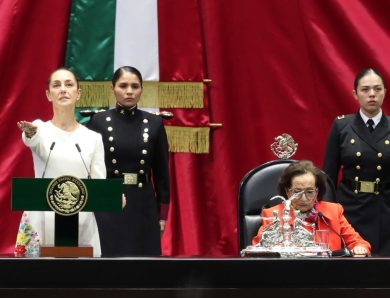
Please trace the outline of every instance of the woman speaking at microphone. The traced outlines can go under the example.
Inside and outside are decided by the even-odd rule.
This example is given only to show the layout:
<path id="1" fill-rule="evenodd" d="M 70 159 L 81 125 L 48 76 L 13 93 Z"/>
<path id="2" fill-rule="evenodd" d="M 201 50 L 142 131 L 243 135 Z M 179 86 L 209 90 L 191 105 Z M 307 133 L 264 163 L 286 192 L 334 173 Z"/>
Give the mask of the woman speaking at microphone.
<path id="1" fill-rule="evenodd" d="M 76 103 L 80 98 L 79 83 L 74 73 L 64 67 L 56 70 L 50 75 L 46 92 L 46 96 L 53 108 L 53 116 L 51 120 L 45 122 L 38 120 L 31 122 L 21 121 L 16 124 L 22 132 L 22 140 L 32 151 L 35 175 L 36 178 L 53 178 L 63 175 L 70 175 L 80 178 L 106 178 L 106 172 L 104 157 L 104 149 L 101 135 L 88 129 L 77 122 L 74 116 Z M 22 217 L 17 240 L 17 248 L 20 243 L 31 243 L 37 240 L 43 245 L 54 245 L 54 212 L 25 211 Z M 99 236 L 96 222 L 93 212 L 79 212 L 79 245 L 86 245 L 93 246 L 95 256 L 100 256 L 101 252 Z M 35 239 L 25 239 L 30 237 Z"/>
<path id="2" fill-rule="evenodd" d="M 371 245 L 360 236 L 347 221 L 343 214 L 343 209 L 340 204 L 321 201 L 326 190 L 326 182 L 324 174 L 312 164 L 312 162 L 303 160 L 291 163 L 284 171 L 279 181 L 278 188 L 279 194 L 286 198 L 297 197 L 291 203 L 292 207 L 290 211 L 291 218 L 290 225 L 296 217 L 294 211 L 299 211 L 298 217 L 311 224 L 315 223 L 318 230 L 329 230 L 329 248 L 333 251 L 342 249 L 344 244 L 351 251 L 353 256 L 360 257 L 370 255 L 371 251 Z M 262 211 L 262 217 L 273 217 L 273 210 L 279 210 L 279 216 L 283 216 L 284 203 Z M 258 233 L 252 240 L 253 245 L 259 243 L 265 224 L 263 220 L 263 224 L 260 228 Z"/>

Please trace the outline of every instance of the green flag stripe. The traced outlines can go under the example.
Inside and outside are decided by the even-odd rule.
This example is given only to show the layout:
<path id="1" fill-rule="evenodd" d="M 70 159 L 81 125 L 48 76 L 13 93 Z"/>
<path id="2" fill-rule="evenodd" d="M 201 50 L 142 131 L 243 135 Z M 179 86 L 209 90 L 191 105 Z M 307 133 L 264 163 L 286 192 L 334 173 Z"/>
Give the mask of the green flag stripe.
<path id="1" fill-rule="evenodd" d="M 68 31 L 65 65 L 73 71 L 80 80 L 111 80 L 113 70 L 114 54 L 115 24 L 116 0 L 73 0 Z"/>

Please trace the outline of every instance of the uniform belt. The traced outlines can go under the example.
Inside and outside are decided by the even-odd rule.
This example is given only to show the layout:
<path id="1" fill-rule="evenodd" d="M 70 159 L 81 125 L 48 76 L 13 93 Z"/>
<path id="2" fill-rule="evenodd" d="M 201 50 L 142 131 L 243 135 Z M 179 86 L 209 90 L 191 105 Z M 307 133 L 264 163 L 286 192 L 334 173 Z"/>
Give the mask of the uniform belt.
<path id="1" fill-rule="evenodd" d="M 390 189 L 390 181 L 386 182 L 369 181 L 363 180 L 354 180 L 343 177 L 342 182 L 356 193 L 370 193 L 379 194 L 379 193 L 384 191 L 385 190 Z"/>
<path id="2" fill-rule="evenodd" d="M 137 185 L 140 187 L 139 183 L 144 184 L 150 183 L 151 179 L 150 178 L 150 173 L 143 174 L 137 173 L 122 173 L 120 172 L 116 173 L 112 171 L 107 173 L 107 178 L 122 179 L 124 180 L 123 184 L 130 185 Z"/>
<path id="3" fill-rule="evenodd" d="M 150 182 L 149 175 L 147 174 L 129 173 L 123 173 L 122 172 L 124 181 L 123 184 L 130 185 L 137 185 L 140 183 L 144 183 L 142 184 L 148 183 Z"/>

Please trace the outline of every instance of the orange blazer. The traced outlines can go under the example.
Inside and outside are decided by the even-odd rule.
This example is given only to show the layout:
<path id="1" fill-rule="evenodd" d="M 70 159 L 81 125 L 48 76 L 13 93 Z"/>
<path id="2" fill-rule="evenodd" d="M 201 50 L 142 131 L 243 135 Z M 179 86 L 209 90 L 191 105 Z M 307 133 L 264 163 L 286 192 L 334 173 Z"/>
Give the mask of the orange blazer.
<path id="1" fill-rule="evenodd" d="M 364 246 L 370 254 L 371 252 L 371 245 L 361 237 L 349 223 L 343 214 L 343 209 L 340 204 L 321 201 L 318 204 L 318 209 L 323 215 L 326 221 L 332 228 L 331 230 L 323 221 L 319 216 L 318 218 L 317 225 L 317 229 L 324 230 L 329 230 L 329 246 L 332 251 L 342 249 L 342 243 L 340 237 L 335 232 L 342 236 L 349 250 L 353 249 L 356 245 Z M 271 208 L 263 209 L 262 214 L 263 217 L 273 217 L 273 210 L 278 209 L 280 218 L 283 214 L 283 204 L 279 204 Z M 259 230 L 257 235 L 252 240 L 253 246 L 259 242 L 264 226 L 264 220 L 263 223 Z M 295 220 L 295 216 L 292 209 L 290 212 L 291 217 L 290 224 Z"/>

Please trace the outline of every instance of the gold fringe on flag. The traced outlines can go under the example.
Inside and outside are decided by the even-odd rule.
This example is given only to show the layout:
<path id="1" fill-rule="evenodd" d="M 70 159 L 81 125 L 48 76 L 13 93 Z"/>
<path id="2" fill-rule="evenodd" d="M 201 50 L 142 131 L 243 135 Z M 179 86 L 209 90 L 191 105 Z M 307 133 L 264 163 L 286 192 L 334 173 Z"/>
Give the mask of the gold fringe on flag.
<path id="1" fill-rule="evenodd" d="M 115 106 L 116 101 L 114 96 L 111 90 L 111 83 L 108 81 L 80 81 L 81 96 L 79 101 L 77 103 L 76 107 L 108 107 Z"/>
<path id="2" fill-rule="evenodd" d="M 203 108 L 204 105 L 203 100 L 204 95 L 203 82 L 144 82 L 144 88 L 141 100 L 139 104 L 140 107 L 154 108 Z M 77 102 L 77 107 L 100 107 L 115 106 L 115 99 L 111 90 L 111 81 L 80 81 L 81 95 L 81 100 Z"/>
<path id="3" fill-rule="evenodd" d="M 209 141 L 210 127 L 187 127 L 169 126 L 165 126 L 167 134 L 169 146 L 169 152 L 205 153 L 209 153 Z"/>
<path id="4" fill-rule="evenodd" d="M 157 84 L 158 92 L 158 103 L 159 107 L 166 108 L 203 108 L 204 87 L 202 82 L 149 82 L 153 84 Z M 146 108 L 147 106 L 147 102 L 143 102 Z M 149 87 L 149 83 L 147 86 Z M 145 89 L 146 92 L 146 86 Z"/>

